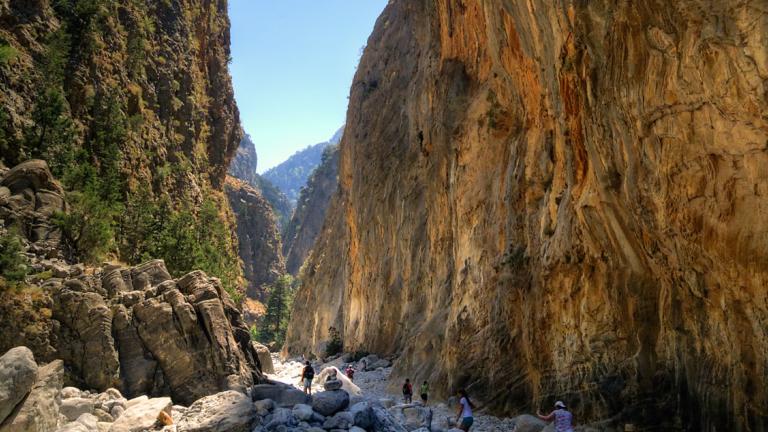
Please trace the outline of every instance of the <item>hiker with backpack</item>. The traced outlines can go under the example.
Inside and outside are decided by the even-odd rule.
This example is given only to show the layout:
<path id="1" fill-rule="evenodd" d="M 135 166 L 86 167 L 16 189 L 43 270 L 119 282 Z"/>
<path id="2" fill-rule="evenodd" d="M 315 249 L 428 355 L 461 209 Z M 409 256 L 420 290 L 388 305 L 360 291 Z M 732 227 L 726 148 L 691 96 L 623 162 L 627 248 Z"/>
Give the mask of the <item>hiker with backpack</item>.
<path id="1" fill-rule="evenodd" d="M 459 423 L 459 427 L 463 432 L 468 432 L 474 421 L 472 410 L 476 407 L 475 406 L 470 399 L 467 393 L 464 389 L 460 389 L 457 394 L 459 398 L 459 404 L 456 422 Z"/>
<path id="2" fill-rule="evenodd" d="M 346 376 L 348 377 L 350 381 L 353 381 L 354 377 L 355 370 L 350 363 L 346 368 L 345 371 Z"/>
<path id="3" fill-rule="evenodd" d="M 313 394 L 311 390 L 312 383 L 315 373 L 314 369 L 311 365 L 310 361 L 306 361 L 306 364 L 302 371 L 301 378 L 303 382 L 304 392 L 309 395 Z"/>
<path id="4" fill-rule="evenodd" d="M 428 402 L 428 400 L 429 386 L 427 381 L 424 381 L 422 385 L 420 387 L 420 395 L 424 406 L 427 406 Z"/>
<path id="5" fill-rule="evenodd" d="M 413 389 L 409 379 L 406 379 L 404 384 L 403 385 L 402 390 L 404 399 L 404 403 L 408 404 L 412 403 L 412 401 Z"/>
<path id="6" fill-rule="evenodd" d="M 566 405 L 561 401 L 557 401 L 555 404 L 555 410 L 548 415 L 544 416 L 539 412 L 537 412 L 537 416 L 544 421 L 554 421 L 555 432 L 574 432 L 573 425 L 573 414 L 567 410 Z"/>

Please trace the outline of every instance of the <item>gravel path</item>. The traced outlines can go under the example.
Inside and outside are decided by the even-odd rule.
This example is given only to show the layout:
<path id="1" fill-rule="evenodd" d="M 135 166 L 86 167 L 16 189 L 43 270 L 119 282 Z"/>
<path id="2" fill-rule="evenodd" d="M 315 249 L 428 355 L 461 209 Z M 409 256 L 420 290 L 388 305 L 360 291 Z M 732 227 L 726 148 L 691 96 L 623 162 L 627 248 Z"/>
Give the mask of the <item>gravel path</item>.
<path id="1" fill-rule="evenodd" d="M 390 393 L 387 389 L 389 384 L 388 379 L 393 368 L 389 367 L 367 372 L 360 370 L 356 371 L 354 382 L 362 391 L 361 398 L 371 400 L 390 399 L 397 403 L 402 403 L 402 395 Z M 270 379 L 286 383 L 299 388 L 300 384 L 300 377 L 303 366 L 301 362 L 291 360 L 284 362 L 280 360 L 278 355 L 272 354 L 275 374 L 267 374 Z M 477 432 L 511 432 L 514 428 L 514 421 L 510 418 L 499 418 L 475 412 L 475 423 L 470 431 Z M 450 430 L 447 419 L 449 418 L 455 419 L 456 409 L 449 409 L 445 401 L 431 401 L 431 407 L 433 411 L 433 429 Z M 321 365 L 313 363 L 317 374 L 327 366 L 334 366 L 340 369 L 345 365 L 340 358 Z M 321 385 L 316 381 L 313 386 L 313 392 L 323 390 Z M 418 395 L 414 395 L 414 401 L 419 399 Z M 414 389 L 417 393 L 418 386 L 414 384 Z"/>

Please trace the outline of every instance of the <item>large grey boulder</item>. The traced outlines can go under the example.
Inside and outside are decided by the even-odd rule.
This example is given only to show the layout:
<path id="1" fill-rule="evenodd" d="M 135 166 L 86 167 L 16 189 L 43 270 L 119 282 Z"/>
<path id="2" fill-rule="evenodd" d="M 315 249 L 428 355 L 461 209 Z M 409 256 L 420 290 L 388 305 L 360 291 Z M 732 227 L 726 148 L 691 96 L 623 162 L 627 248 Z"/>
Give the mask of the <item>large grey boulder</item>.
<path id="1" fill-rule="evenodd" d="M 252 400 L 257 401 L 267 399 L 271 399 L 278 407 L 292 407 L 297 404 L 308 404 L 311 398 L 303 392 L 290 386 L 282 385 L 262 384 L 252 386 L 251 391 Z"/>
<path id="2" fill-rule="evenodd" d="M 330 416 L 346 408 L 349 404 L 349 394 L 343 390 L 336 390 L 332 391 L 326 391 L 314 394 L 312 398 L 312 406 L 313 410 L 325 416 Z"/>
<path id="3" fill-rule="evenodd" d="M 353 415 L 354 425 L 363 429 L 368 429 L 372 427 L 373 423 L 373 413 L 370 402 L 361 402 L 355 404 L 350 407 L 349 412 Z"/>
<path id="4" fill-rule="evenodd" d="M 373 420 L 373 431 L 378 432 L 408 432 L 406 428 L 398 423 L 392 415 L 386 409 L 376 406 L 372 406 Z"/>
<path id="5" fill-rule="evenodd" d="M 55 430 L 58 422 L 61 402 L 59 396 L 64 380 L 64 369 L 62 360 L 56 360 L 38 369 L 37 380 L 27 397 L 5 421 L 0 431 L 4 432 L 29 431 L 50 431 Z"/>
<path id="6" fill-rule="evenodd" d="M 178 422 L 178 432 L 242 432 L 249 431 L 256 417 L 256 412 L 253 402 L 245 395 L 235 391 L 226 391 L 202 398 L 192 404 L 186 411 L 184 415 Z"/>
<path id="7" fill-rule="evenodd" d="M 294 417 L 291 409 L 283 408 L 276 408 L 270 415 L 265 418 L 266 424 L 264 427 L 266 431 L 277 431 L 289 428 L 296 427 L 298 424 L 298 420 Z"/>
<path id="8" fill-rule="evenodd" d="M 29 392 L 32 388 L 37 378 L 38 367 L 34 359 L 32 351 L 25 347 L 16 347 L 5 353 L 0 359 L 0 423 L 8 417 L 17 405 Z"/>
<path id="9" fill-rule="evenodd" d="M 270 374 L 274 374 L 274 367 L 270 351 L 268 347 L 257 342 L 253 341 L 251 343 L 257 355 L 260 365 L 262 372 Z"/>
<path id="10" fill-rule="evenodd" d="M 424 407 L 420 405 L 412 404 L 406 405 L 398 405 L 393 407 L 388 410 L 393 416 L 397 422 L 405 426 L 408 431 L 414 431 L 421 428 L 431 428 L 433 415 L 431 408 Z"/>
<path id="11" fill-rule="evenodd" d="M 293 407 L 292 412 L 295 417 L 300 421 L 309 421 L 313 418 L 314 412 L 311 406 L 304 404 L 298 404 Z"/>
<path id="12" fill-rule="evenodd" d="M 157 421 L 159 413 L 163 410 L 170 415 L 172 407 L 172 400 L 168 397 L 143 400 L 130 406 L 126 410 L 112 425 L 109 432 L 141 432 L 147 430 L 152 429 Z"/>
<path id="13" fill-rule="evenodd" d="M 323 428 L 327 430 L 342 429 L 348 429 L 354 426 L 354 416 L 350 412 L 344 411 L 337 413 L 333 416 L 326 419 L 323 424 Z"/>

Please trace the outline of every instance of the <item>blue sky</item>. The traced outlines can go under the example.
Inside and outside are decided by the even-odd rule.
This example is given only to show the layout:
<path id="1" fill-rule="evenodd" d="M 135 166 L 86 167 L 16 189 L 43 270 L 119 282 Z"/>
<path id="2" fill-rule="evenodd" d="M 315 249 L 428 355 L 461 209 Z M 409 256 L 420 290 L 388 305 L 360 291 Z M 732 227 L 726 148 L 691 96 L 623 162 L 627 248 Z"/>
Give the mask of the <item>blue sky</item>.
<path id="1" fill-rule="evenodd" d="M 282 162 L 295 152 L 309 145 L 328 140 L 344 122 L 350 86 L 361 51 L 378 17 L 388 0 L 230 0 L 229 5 L 232 28 L 232 62 L 230 66 L 243 127 L 255 143 L 259 159 L 257 171 L 262 172 Z"/>

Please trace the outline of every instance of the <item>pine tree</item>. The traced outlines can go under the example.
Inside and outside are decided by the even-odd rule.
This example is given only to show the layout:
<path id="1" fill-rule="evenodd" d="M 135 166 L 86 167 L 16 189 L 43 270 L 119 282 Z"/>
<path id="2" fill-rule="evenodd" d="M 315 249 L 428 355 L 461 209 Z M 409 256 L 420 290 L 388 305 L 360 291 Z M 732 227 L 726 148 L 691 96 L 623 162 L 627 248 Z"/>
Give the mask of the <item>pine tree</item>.
<path id="1" fill-rule="evenodd" d="M 262 319 L 258 334 L 260 342 L 268 344 L 273 343 L 280 347 L 284 342 L 290 315 L 290 310 L 292 305 L 294 290 L 294 279 L 289 275 L 282 275 L 275 283 L 271 285 L 266 309 L 266 313 Z"/>

